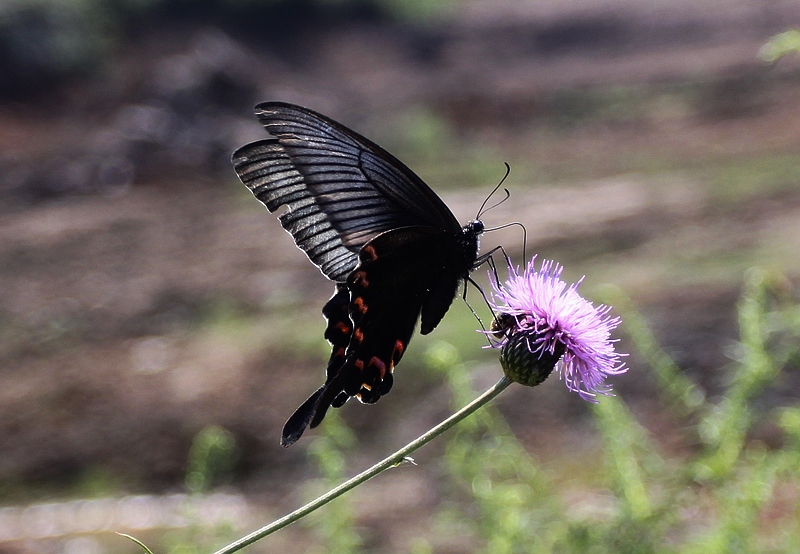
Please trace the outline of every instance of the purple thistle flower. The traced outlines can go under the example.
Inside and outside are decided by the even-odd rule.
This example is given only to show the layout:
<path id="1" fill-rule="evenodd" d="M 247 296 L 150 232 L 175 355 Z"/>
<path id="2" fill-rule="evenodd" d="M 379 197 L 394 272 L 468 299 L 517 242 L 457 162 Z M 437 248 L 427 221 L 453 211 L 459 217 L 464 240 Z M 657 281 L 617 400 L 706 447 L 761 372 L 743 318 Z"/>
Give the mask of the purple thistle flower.
<path id="1" fill-rule="evenodd" d="M 533 386 L 543 382 L 556 366 L 569 390 L 576 392 L 584 399 L 595 402 L 596 394 L 610 394 L 611 387 L 605 381 L 608 376 L 624 373 L 627 369 L 620 359 L 624 355 L 615 351 L 610 332 L 620 324 L 620 318 L 608 316 L 611 307 L 604 305 L 595 306 L 579 295 L 578 288 L 583 280 L 569 286 L 560 279 L 563 267 L 552 261 L 543 261 L 540 271 L 535 271 L 535 256 L 520 275 L 518 269 L 509 266 L 509 278 L 502 286 L 492 278 L 492 307 L 498 315 L 493 323 L 491 333 L 500 340 L 494 345 L 501 350 L 501 363 L 507 375 L 517 382 Z"/>

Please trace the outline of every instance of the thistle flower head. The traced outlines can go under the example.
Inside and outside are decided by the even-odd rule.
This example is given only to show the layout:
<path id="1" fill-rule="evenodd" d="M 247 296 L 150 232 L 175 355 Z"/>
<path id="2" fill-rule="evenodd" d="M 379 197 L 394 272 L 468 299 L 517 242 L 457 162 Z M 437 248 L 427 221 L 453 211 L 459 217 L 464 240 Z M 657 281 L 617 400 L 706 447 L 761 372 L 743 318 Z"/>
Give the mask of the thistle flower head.
<path id="1" fill-rule="evenodd" d="M 509 279 L 502 285 L 492 278 L 492 307 L 498 315 L 493 323 L 491 332 L 498 340 L 495 345 L 500 350 L 503 369 L 512 380 L 531 386 L 539 384 L 556 368 L 568 388 L 586 400 L 595 401 L 596 394 L 610 394 L 611 387 L 605 382 L 608 376 L 624 373 L 627 369 L 620 359 L 624 355 L 615 351 L 610 332 L 620 324 L 620 318 L 609 316 L 610 306 L 602 305 L 596 306 L 579 295 L 578 288 L 583 280 L 569 286 L 560 279 L 563 267 L 551 261 L 543 261 L 540 271 L 535 270 L 535 256 L 520 275 L 518 268 L 509 267 Z"/>

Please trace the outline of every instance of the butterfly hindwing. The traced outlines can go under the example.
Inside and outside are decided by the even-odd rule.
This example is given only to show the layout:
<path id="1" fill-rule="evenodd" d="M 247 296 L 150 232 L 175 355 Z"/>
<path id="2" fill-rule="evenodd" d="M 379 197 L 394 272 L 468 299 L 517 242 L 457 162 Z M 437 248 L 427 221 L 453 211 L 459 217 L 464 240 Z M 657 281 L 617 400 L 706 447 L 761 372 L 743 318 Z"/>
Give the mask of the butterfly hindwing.
<path id="1" fill-rule="evenodd" d="M 428 227 L 408 227 L 387 232 L 378 236 L 364 247 L 359 254 L 359 264 L 349 276 L 347 286 L 350 292 L 350 318 L 353 328 L 345 359 L 339 367 L 328 366 L 328 380 L 310 425 L 314 427 L 322 420 L 329 405 L 336 407 L 352 396 L 365 403 L 373 403 L 390 390 L 393 383 L 393 371 L 405 352 L 420 314 L 429 319 L 430 330 L 437 325 L 452 301 L 463 273 L 469 270 L 450 262 L 447 252 L 457 250 L 454 237 L 442 231 Z M 452 290 L 437 285 L 443 282 L 452 283 Z M 425 312 L 431 306 L 435 311 Z"/>

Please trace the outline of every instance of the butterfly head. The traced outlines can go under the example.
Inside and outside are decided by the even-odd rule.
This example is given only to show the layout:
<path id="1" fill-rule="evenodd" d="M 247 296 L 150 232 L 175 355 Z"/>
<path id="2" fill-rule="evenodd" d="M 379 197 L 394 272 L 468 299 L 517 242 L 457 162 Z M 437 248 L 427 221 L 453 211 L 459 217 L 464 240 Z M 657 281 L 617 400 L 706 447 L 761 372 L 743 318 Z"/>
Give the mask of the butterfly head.
<path id="1" fill-rule="evenodd" d="M 468 222 L 462 229 L 463 233 L 468 236 L 476 237 L 483 233 L 485 228 L 484 224 L 480 219 L 476 219 Z"/>

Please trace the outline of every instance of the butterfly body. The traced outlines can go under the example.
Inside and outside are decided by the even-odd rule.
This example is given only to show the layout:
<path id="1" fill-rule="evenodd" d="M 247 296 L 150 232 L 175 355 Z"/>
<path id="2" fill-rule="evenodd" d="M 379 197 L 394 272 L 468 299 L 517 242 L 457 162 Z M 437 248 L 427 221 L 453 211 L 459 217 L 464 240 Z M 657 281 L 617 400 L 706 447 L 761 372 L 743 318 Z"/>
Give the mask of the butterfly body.
<path id="1" fill-rule="evenodd" d="M 285 447 L 296 441 L 307 427 L 320 424 L 329 406 L 339 407 L 353 396 L 365 403 L 374 403 L 392 387 L 394 368 L 403 356 L 418 320 L 422 335 L 431 332 L 443 318 L 463 282 L 475 266 L 483 224 L 476 220 L 462 227 L 441 199 L 405 165 L 369 140 L 316 112 L 288 104 L 272 102 L 256 106 L 258 117 L 273 138 L 246 145 L 233 154 L 233 164 L 242 182 L 273 212 L 284 205 L 288 208 L 278 219 L 298 245 L 329 279 L 336 283 L 335 293 L 322 310 L 327 322 L 325 337 L 333 346 L 324 384 L 286 421 L 281 442 Z"/>

